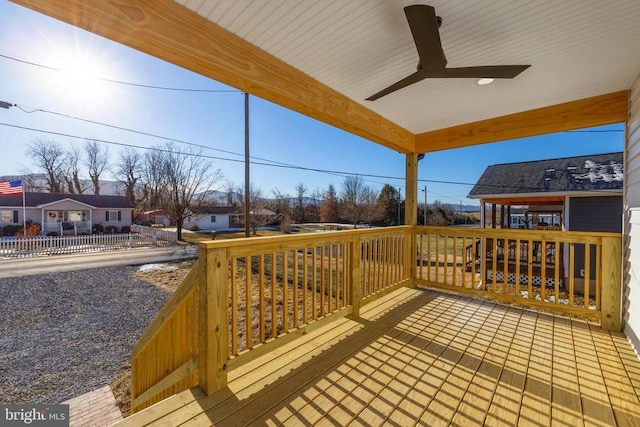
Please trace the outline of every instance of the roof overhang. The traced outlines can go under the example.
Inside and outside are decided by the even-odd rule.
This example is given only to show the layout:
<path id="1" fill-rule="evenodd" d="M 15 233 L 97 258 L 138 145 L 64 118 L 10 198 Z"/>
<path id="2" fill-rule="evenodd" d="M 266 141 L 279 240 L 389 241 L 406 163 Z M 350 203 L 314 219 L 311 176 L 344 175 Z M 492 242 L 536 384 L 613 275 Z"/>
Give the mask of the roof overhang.
<path id="1" fill-rule="evenodd" d="M 582 192 L 560 192 L 538 193 L 524 193 L 502 194 L 472 195 L 467 196 L 471 199 L 477 199 L 484 203 L 517 206 L 523 205 L 562 204 L 566 198 L 581 197 L 598 197 L 623 196 L 623 189 L 619 190 L 594 191 Z"/>
<path id="2" fill-rule="evenodd" d="M 97 207 L 69 198 L 65 198 L 63 199 L 62 199 L 47 203 L 34 206 L 37 208 L 43 209 L 45 208 L 49 208 L 61 203 L 65 202 L 69 202 L 91 209 L 97 209 Z"/>
<path id="3" fill-rule="evenodd" d="M 640 67 L 640 59 L 636 53 L 640 40 L 640 1 L 601 2 L 587 0 L 533 4 L 498 0 L 485 4 L 437 0 L 430 2 L 445 19 L 441 34 L 451 67 L 487 62 L 532 63 L 532 67 L 516 79 L 504 81 L 484 93 L 465 79 L 430 79 L 369 104 L 362 99 L 399 78 L 416 65 L 415 47 L 401 9 L 411 0 L 371 0 L 364 9 L 361 4 L 286 1 L 278 2 L 188 2 L 184 0 L 56 0 L 11 0 L 19 4 L 322 121 L 403 153 L 420 153 L 626 121 L 629 88 Z"/>

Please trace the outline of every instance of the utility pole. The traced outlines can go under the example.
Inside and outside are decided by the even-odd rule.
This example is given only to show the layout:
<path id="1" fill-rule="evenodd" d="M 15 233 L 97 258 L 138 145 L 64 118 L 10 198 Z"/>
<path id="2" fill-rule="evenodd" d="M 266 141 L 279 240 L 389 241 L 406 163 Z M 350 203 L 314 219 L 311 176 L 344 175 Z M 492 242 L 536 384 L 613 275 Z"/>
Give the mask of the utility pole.
<path id="1" fill-rule="evenodd" d="M 250 149 L 249 140 L 249 94 L 245 91 L 244 96 L 245 131 L 245 178 L 244 193 L 245 191 L 244 199 L 245 235 L 246 239 L 250 237 L 250 217 L 251 213 L 250 200 L 250 164 L 249 147 Z"/>

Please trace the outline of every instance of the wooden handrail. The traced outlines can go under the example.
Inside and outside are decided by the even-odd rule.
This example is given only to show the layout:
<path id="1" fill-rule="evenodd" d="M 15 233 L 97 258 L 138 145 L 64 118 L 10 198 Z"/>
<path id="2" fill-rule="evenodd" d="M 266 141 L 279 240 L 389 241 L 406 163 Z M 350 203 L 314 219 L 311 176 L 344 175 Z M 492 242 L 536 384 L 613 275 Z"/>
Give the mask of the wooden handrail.
<path id="1" fill-rule="evenodd" d="M 482 297 L 598 319 L 604 329 L 620 330 L 621 270 L 621 234 L 600 232 L 573 232 L 548 230 L 476 229 L 449 227 L 415 227 L 421 247 L 436 247 L 435 252 L 430 250 L 428 268 L 422 268 L 423 261 L 414 279 L 420 284 Z M 464 250 L 452 254 L 446 247 L 455 248 L 457 240 L 464 242 Z M 469 253 L 475 247 L 480 247 L 469 270 Z M 561 299 L 562 295 L 567 295 L 567 300 Z"/>

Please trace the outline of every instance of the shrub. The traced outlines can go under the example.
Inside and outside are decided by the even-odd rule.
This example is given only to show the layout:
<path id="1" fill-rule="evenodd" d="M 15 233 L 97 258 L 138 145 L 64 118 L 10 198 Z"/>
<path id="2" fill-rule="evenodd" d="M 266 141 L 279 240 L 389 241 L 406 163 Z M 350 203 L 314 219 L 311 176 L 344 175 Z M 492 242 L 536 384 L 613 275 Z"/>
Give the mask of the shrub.
<path id="1" fill-rule="evenodd" d="M 96 234 L 102 234 L 104 231 L 104 227 L 100 224 L 94 224 L 93 227 L 93 233 Z"/>
<path id="2" fill-rule="evenodd" d="M 117 227 L 113 225 L 109 225 L 104 228 L 105 233 L 109 234 L 113 234 L 117 232 Z"/>
<path id="3" fill-rule="evenodd" d="M 53 237 L 55 237 L 59 235 L 59 233 L 55 231 L 51 231 L 47 233 L 46 236 Z"/>
<path id="4" fill-rule="evenodd" d="M 15 236 L 18 230 L 18 226 L 12 225 L 7 225 L 3 227 L 2 231 L 4 236 Z"/>
<path id="5" fill-rule="evenodd" d="M 200 230 L 198 226 L 195 224 L 191 225 L 190 225 L 188 229 L 191 231 L 196 232 Z"/>
<path id="6" fill-rule="evenodd" d="M 130 233 L 131 231 L 131 227 L 129 226 L 123 226 L 121 229 L 121 233 Z"/>

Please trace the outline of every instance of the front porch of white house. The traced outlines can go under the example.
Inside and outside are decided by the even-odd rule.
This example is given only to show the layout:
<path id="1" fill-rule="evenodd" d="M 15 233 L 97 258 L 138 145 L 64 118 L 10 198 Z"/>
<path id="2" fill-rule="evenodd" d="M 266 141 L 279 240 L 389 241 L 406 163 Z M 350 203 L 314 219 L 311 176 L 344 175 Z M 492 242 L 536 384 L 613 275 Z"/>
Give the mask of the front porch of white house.
<path id="1" fill-rule="evenodd" d="M 74 235 L 91 234 L 93 227 L 93 213 L 91 209 L 84 209 L 80 210 L 76 209 L 72 210 L 42 209 L 41 235 L 50 235 L 54 233 L 59 236 Z"/>

